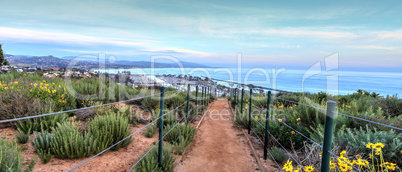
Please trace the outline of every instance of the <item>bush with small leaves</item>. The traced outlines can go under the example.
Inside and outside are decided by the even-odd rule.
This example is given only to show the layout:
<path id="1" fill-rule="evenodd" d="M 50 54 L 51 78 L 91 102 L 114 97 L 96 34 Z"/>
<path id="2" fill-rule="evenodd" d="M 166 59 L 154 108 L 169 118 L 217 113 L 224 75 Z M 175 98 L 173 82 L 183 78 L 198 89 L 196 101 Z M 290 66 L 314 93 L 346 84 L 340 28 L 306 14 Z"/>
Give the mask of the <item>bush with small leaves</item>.
<path id="1" fill-rule="evenodd" d="M 21 152 L 21 151 L 16 143 L 10 142 L 7 141 L 7 138 L 4 138 L 0 137 L 0 171 L 22 171 L 23 159 Z"/>
<path id="2" fill-rule="evenodd" d="M 32 139 L 30 139 L 31 144 L 35 149 L 38 153 L 38 150 L 50 150 L 51 146 L 51 142 L 53 141 L 53 135 L 50 133 L 44 130 L 43 129 L 41 133 L 34 131 L 33 136 L 34 134 L 34 138 Z"/>
<path id="3" fill-rule="evenodd" d="M 57 127 L 58 122 L 59 123 L 61 124 L 67 121 L 68 115 L 69 114 L 62 113 L 64 114 L 59 114 L 46 116 L 32 119 L 28 119 L 24 121 L 18 121 L 16 124 L 17 128 L 21 130 L 26 133 L 28 133 L 29 130 L 29 134 L 34 131 L 40 131 L 42 130 L 51 131 L 52 127 Z M 51 110 L 49 110 L 49 112 L 54 112 Z"/>
<path id="4" fill-rule="evenodd" d="M 163 124 L 164 126 L 171 125 L 177 123 L 177 116 L 174 114 L 170 113 L 163 116 Z M 158 108 L 157 110 L 153 110 L 151 111 L 152 115 L 152 121 L 153 121 L 157 120 L 156 125 L 158 128 L 159 124 L 160 118 L 159 120 L 160 115 L 160 111 Z M 166 113 L 169 112 L 165 110 L 164 112 Z"/>
<path id="5" fill-rule="evenodd" d="M 40 158 L 43 163 L 46 163 L 50 161 L 51 157 L 51 149 L 50 145 L 53 139 L 53 135 L 48 132 L 44 130 L 43 129 L 41 133 L 34 131 L 34 139 L 31 139 L 31 143 L 33 147 L 34 147 Z"/>
<path id="6" fill-rule="evenodd" d="M 166 145 L 164 145 L 162 151 L 163 158 L 162 161 L 162 168 L 158 167 L 158 148 L 157 146 L 152 149 L 137 165 L 133 171 L 136 172 L 148 172 L 152 171 L 159 172 L 172 172 L 174 167 L 175 158 L 171 152 L 171 148 Z M 137 161 L 142 157 L 145 155 L 142 155 Z"/>
<path id="7" fill-rule="evenodd" d="M 145 132 L 144 133 L 145 136 L 149 138 L 153 137 L 157 128 L 155 125 L 156 124 L 152 124 L 147 127 Z"/>
<path id="8" fill-rule="evenodd" d="M 173 152 L 177 154 L 182 155 L 189 146 L 191 141 L 186 139 L 184 136 L 179 136 L 179 139 L 178 137 L 177 142 L 174 142 L 172 146 Z"/>
<path id="9" fill-rule="evenodd" d="M 85 157 L 92 154 L 96 152 L 97 144 L 97 140 L 93 136 L 88 133 L 80 133 L 79 128 L 72 123 L 66 123 L 62 124 L 58 124 L 58 127 L 53 129 L 53 140 L 50 145 L 52 153 L 59 158 L 64 159 L 69 158 L 69 159 Z"/>
<path id="10" fill-rule="evenodd" d="M 127 137 L 131 134 L 130 124 L 128 118 L 123 116 L 119 113 L 109 112 L 109 114 L 104 116 L 96 116 L 95 118 L 88 122 L 88 132 L 93 138 L 97 140 L 96 152 L 100 152 L 109 147 L 113 145 Z M 118 150 L 119 148 L 128 146 L 134 139 L 130 137 L 117 145 L 111 148 L 111 150 Z"/>
<path id="11" fill-rule="evenodd" d="M 16 134 L 14 133 L 15 136 L 18 143 L 23 144 L 27 143 L 27 142 L 29 138 L 29 134 L 26 133 L 19 129 L 18 130 L 18 134 Z M 28 130 L 28 133 L 30 133 L 30 130 Z"/>
<path id="12" fill-rule="evenodd" d="M 286 161 L 288 158 L 288 156 L 283 149 L 279 148 L 274 146 L 274 147 L 268 149 L 271 154 L 272 155 L 274 159 L 270 156 L 267 156 L 271 159 L 277 161 L 278 163 L 282 163 Z"/>
<path id="13" fill-rule="evenodd" d="M 155 109 L 159 109 L 160 105 L 160 100 L 159 96 L 153 96 L 151 97 L 147 97 L 143 99 L 142 99 L 141 103 L 141 107 L 145 110 L 151 111 Z"/>
<path id="14" fill-rule="evenodd" d="M 43 150 L 39 149 L 38 151 L 37 149 L 37 152 L 39 156 L 39 157 L 43 163 L 48 163 L 51 159 L 51 151 L 49 150 Z"/>
<path id="15" fill-rule="evenodd" d="M 175 143 L 175 142 L 181 135 L 183 138 L 180 143 L 180 139 L 176 142 L 179 144 L 186 143 L 188 144 L 183 146 L 187 146 L 193 139 L 193 138 L 196 134 L 197 130 L 194 126 L 187 124 L 179 124 L 177 125 L 167 125 L 164 130 L 164 135 L 167 135 L 164 137 L 164 141 L 165 140 L 171 144 Z"/>

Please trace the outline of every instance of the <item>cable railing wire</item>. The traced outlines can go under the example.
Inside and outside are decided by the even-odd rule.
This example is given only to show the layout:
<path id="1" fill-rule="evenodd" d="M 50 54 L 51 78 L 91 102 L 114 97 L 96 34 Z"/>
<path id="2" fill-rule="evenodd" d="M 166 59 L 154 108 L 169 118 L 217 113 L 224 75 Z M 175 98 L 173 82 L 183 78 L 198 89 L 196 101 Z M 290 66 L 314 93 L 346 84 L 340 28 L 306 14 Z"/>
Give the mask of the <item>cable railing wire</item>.
<path id="1" fill-rule="evenodd" d="M 261 126 L 266 131 L 270 134 L 273 139 L 274 137 L 274 139 L 287 153 L 297 164 L 302 165 L 290 154 L 278 140 L 267 130 L 266 129 L 265 127 Z M 253 119 L 258 122 L 255 118 L 251 118 Z M 251 129 L 253 128 L 251 127 L 250 127 Z"/>
<path id="2" fill-rule="evenodd" d="M 357 117 L 342 113 L 335 111 L 334 112 L 334 113 L 344 116 L 352 118 L 363 121 L 379 125 L 390 128 L 397 130 L 398 130 L 402 131 L 402 128 L 400 128 L 384 124 L 373 121 L 372 121 L 362 118 Z M 321 110 L 326 111 L 326 109 L 316 107 L 309 105 L 308 105 L 301 103 L 285 99 L 277 97 L 275 98 L 286 101 L 293 103 L 310 107 Z"/>
<path id="3" fill-rule="evenodd" d="M 337 157 L 338 160 L 341 160 L 349 165 L 356 170 L 360 172 L 362 171 L 360 170 L 356 167 L 352 165 L 346 161 L 341 158 L 330 151 L 327 152 L 336 157 Z"/>
<path id="4" fill-rule="evenodd" d="M 184 102 L 184 103 L 174 109 L 173 109 L 170 111 L 157 118 L 150 123 L 141 128 L 128 136 L 127 137 L 123 139 L 111 146 L 107 148 L 90 158 L 78 165 L 69 170 L 69 172 L 74 170 L 84 164 L 96 157 L 107 151 L 113 147 L 124 141 L 145 128 L 154 123 L 158 120 L 166 115 L 171 113 L 172 112 L 185 104 L 187 102 Z"/>
<path id="5" fill-rule="evenodd" d="M 291 127 L 287 124 L 282 121 L 283 122 L 279 121 L 279 120 L 279 119 L 272 115 L 271 116 L 277 120 L 278 120 L 278 122 L 279 122 L 283 124 L 289 128 L 296 132 L 308 140 L 320 147 L 323 148 L 322 146 L 306 136 L 297 130 Z M 255 107 L 261 109 L 259 110 L 263 110 L 263 109 L 258 107 L 254 105 Z M 256 121 L 258 123 L 262 126 L 262 124 L 260 122 Z"/>
<path id="6" fill-rule="evenodd" d="M 326 111 L 326 109 L 322 108 L 316 107 L 309 105 L 298 102 L 285 99 L 277 97 L 274 98 L 282 100 L 289 102 L 297 104 L 306 106 L 320 110 Z"/>
<path id="7" fill-rule="evenodd" d="M 274 91 L 288 93 L 295 93 L 293 92 L 284 90 L 269 88 L 267 87 L 257 86 L 249 84 L 245 84 L 237 82 L 224 80 L 214 78 L 210 78 L 210 79 L 219 81 L 233 84 L 240 85 L 244 87 L 244 86 L 249 87 L 264 89 Z"/>
<path id="8" fill-rule="evenodd" d="M 313 143 L 317 145 L 322 148 L 323 148 L 322 146 L 309 138 L 298 131 L 294 129 L 285 123 L 284 122 L 280 122 L 274 115 L 273 117 L 281 123 L 290 128 L 294 131 L 301 135 Z M 360 172 L 362 171 L 360 170 L 354 166 L 340 158 L 336 155 L 330 151 L 328 151 L 330 154 L 336 157 L 349 165 L 356 170 Z M 259 122 L 255 119 L 255 120 L 259 125 L 265 129 L 265 127 Z M 282 148 L 284 148 L 273 136 L 269 131 L 267 132 L 280 144 Z M 258 108 L 262 110 L 262 109 L 257 106 L 253 105 L 257 108 Z M 364 119 L 361 120 L 365 121 L 367 120 Z M 315 108 L 316 107 L 311 106 L 311 107 Z M 320 110 L 324 110 L 326 109 L 322 109 Z M 393 128 L 392 125 L 391 128 Z M 351 117 L 353 118 L 352 115 Z M 369 120 L 366 121 L 368 121 L 369 123 Z M 304 105 L 303 103 L 302 105 Z M 335 113 L 337 113 L 336 111 Z M 254 130 L 253 131 L 254 133 Z"/>
<path id="9" fill-rule="evenodd" d="M 185 117 L 184 115 L 179 122 L 178 120 L 178 122 L 174 125 L 176 126 L 174 126 L 164 135 L 163 135 L 162 139 L 161 139 L 156 143 L 148 150 L 146 154 L 144 154 L 129 170 L 128 171 L 128 172 L 132 170 L 147 154 L 155 147 L 156 147 L 161 140 L 163 140 L 163 138 L 173 130 Z"/>
<path id="10" fill-rule="evenodd" d="M 328 151 L 331 155 L 335 156 L 339 159 L 351 166 L 353 168 L 361 172 L 359 169 L 347 162 L 340 158 L 336 155 L 330 151 Z M 278 142 L 272 134 L 268 131 L 268 132 L 271 136 L 271 137 L 275 139 L 275 141 L 279 143 L 282 148 L 289 154 L 289 152 Z M 255 119 L 257 122 L 258 123 L 265 129 L 265 127 L 263 127 L 261 123 L 260 123 Z M 293 157 L 294 156 L 291 156 L 292 158 L 293 159 L 300 165 Z M 255 132 L 254 129 L 251 127 L 251 128 L 255 134 Z M 317 145 L 320 146 L 322 148 L 319 144 Z M 258 137 L 258 136 L 256 133 L 257 137 Z M 261 142 L 261 139 L 260 140 Z"/>
<path id="11" fill-rule="evenodd" d="M 270 152 L 267 147 L 264 146 L 264 147 L 270 155 L 272 159 L 281 171 L 283 171 L 280 166 Z M 263 142 L 256 132 L 255 132 L 253 128 L 251 128 L 253 132 L 255 135 L 256 137 L 257 135 L 257 137 L 262 144 Z"/>
<path id="12" fill-rule="evenodd" d="M 402 131 L 402 128 L 400 128 L 384 124 L 376 122 L 361 118 L 345 114 L 338 112 L 335 111 L 334 113 L 348 117 L 353 118 L 359 120 L 360 120 L 371 123 L 383 126 L 397 130 L 398 130 Z"/>
<path id="13" fill-rule="evenodd" d="M 161 94 L 159 92 L 158 94 L 154 94 L 142 97 L 139 97 L 127 100 L 120 101 L 108 103 L 100 105 L 90 106 L 91 107 L 86 107 L 75 109 L 67 110 L 63 111 L 55 112 L 44 114 L 37 115 L 24 117 L 10 119 L 2 120 L 1 119 L 0 123 L 12 122 L 22 120 L 35 118 L 47 116 L 59 114 L 72 112 L 89 109 L 93 108 L 106 106 L 115 104 L 119 103 L 123 103 L 125 102 L 137 100 L 145 98 L 150 97 Z M 171 92 L 167 92 L 167 93 L 174 92 L 176 91 L 169 91 Z"/>

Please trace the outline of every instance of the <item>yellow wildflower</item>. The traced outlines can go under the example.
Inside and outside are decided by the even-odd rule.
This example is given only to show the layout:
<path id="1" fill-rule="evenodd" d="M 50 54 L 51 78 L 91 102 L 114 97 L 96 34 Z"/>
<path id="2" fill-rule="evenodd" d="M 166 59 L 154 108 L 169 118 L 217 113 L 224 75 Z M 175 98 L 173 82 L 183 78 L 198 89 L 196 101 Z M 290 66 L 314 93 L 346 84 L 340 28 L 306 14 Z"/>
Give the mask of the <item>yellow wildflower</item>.
<path id="1" fill-rule="evenodd" d="M 15 84 L 18 84 L 18 81 L 15 81 Z"/>
<path id="2" fill-rule="evenodd" d="M 374 144 L 372 143 L 367 143 L 366 146 L 366 148 L 373 148 Z"/>
<path id="3" fill-rule="evenodd" d="M 295 119 L 298 121 L 300 121 L 300 118 Z"/>
<path id="4" fill-rule="evenodd" d="M 258 116 L 255 116 L 255 119 L 258 119 Z"/>
<path id="5" fill-rule="evenodd" d="M 284 165 L 283 169 L 287 172 L 292 172 L 293 170 L 292 161 L 289 161 L 289 159 L 285 165 Z"/>
<path id="6" fill-rule="evenodd" d="M 315 168 L 313 166 L 309 165 L 310 166 L 307 166 L 303 169 L 307 172 L 313 172 Z"/>
<path id="7" fill-rule="evenodd" d="M 342 158 L 342 156 L 343 158 L 346 153 L 346 151 L 344 149 L 340 154 L 341 159 Z"/>
<path id="8" fill-rule="evenodd" d="M 295 134 L 295 131 L 291 131 L 291 134 Z"/>
<path id="9" fill-rule="evenodd" d="M 382 148 L 384 148 L 385 145 L 382 143 L 376 143 L 375 145 L 374 143 L 373 149 L 374 147 L 376 151 L 376 155 L 378 153 L 379 154 L 380 153 Z"/>

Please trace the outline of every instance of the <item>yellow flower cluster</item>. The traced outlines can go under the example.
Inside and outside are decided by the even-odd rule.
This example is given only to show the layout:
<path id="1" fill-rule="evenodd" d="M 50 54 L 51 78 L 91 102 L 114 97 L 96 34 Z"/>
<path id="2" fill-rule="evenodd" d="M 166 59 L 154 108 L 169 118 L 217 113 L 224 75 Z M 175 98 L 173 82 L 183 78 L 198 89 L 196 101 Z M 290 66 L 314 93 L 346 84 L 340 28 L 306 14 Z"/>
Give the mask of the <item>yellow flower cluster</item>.
<path id="1" fill-rule="evenodd" d="M 340 171 L 342 172 L 355 171 L 353 167 L 357 168 L 361 171 L 369 171 L 373 172 L 380 171 L 389 171 L 398 169 L 400 170 L 396 163 L 384 162 L 382 158 L 381 158 L 380 162 L 376 159 L 372 159 L 372 165 L 370 165 L 369 161 L 368 161 L 364 159 L 359 155 L 355 156 L 356 158 L 355 160 L 351 160 L 346 156 L 347 152 L 345 150 L 340 153 L 340 156 L 337 158 L 331 158 L 330 163 L 330 171 L 336 171 L 334 172 Z M 372 143 L 368 143 L 365 147 L 370 148 L 374 151 L 379 152 L 381 157 L 382 157 L 382 150 L 381 150 L 385 145 L 382 143 L 378 143 L 374 144 Z M 302 172 L 301 167 L 299 165 L 295 171 L 291 161 L 288 160 L 286 164 L 284 165 L 283 169 L 287 172 Z M 311 166 L 305 166 L 303 170 L 306 172 L 311 172 L 315 170 L 313 166 L 309 165 Z M 378 164 L 374 164 L 374 162 L 377 162 Z M 321 152 L 320 155 L 321 157 Z M 370 157 L 373 158 L 375 157 Z"/>
<path id="2" fill-rule="evenodd" d="M 278 109 L 279 108 L 284 108 L 284 104 L 279 102 L 277 104 Z"/>
<path id="3" fill-rule="evenodd" d="M 297 169 L 294 170 L 294 168 L 292 164 L 292 161 L 289 161 L 289 159 L 282 169 L 286 171 L 287 172 L 302 172 L 302 166 L 298 165 L 300 166 L 297 166 Z M 304 170 L 306 172 L 312 172 L 316 169 L 312 166 L 310 165 L 306 166 L 305 165 Z"/>
<path id="4" fill-rule="evenodd" d="M 8 90 L 12 90 L 19 86 L 21 86 L 18 81 L 11 82 L 7 84 L 3 83 L 0 81 L 0 91 Z"/>
<path id="5" fill-rule="evenodd" d="M 378 143 L 374 144 L 372 143 L 368 143 L 367 142 L 366 147 L 372 149 L 372 154 L 370 154 L 370 156 L 372 164 L 370 164 L 368 160 L 362 159 L 363 158 L 359 155 L 355 155 L 356 159 L 354 160 L 350 160 L 346 155 L 347 152 L 345 150 L 341 152 L 339 158 L 336 158 L 336 163 L 334 158 L 331 158 L 330 165 L 330 170 L 333 171 L 340 171 L 345 172 L 350 171 L 354 171 L 353 166 L 357 168 L 362 171 L 366 171 L 366 170 L 374 172 L 377 171 L 384 171 L 386 168 L 386 171 L 395 170 L 397 167 L 398 169 L 397 164 L 388 162 L 384 162 L 384 160 L 382 156 L 382 149 L 385 145 L 382 143 Z M 380 160 L 379 162 L 377 157 L 379 156 Z M 375 156 L 372 156 L 373 153 L 375 153 Z"/>
<path id="6" fill-rule="evenodd" d="M 68 102 L 65 100 L 65 96 L 66 90 L 64 87 L 63 90 L 61 85 L 56 85 L 55 83 L 51 83 L 51 84 L 46 83 L 46 80 L 43 80 L 43 82 L 35 83 L 30 83 L 31 87 L 30 92 L 36 96 L 34 97 L 42 97 L 44 98 L 51 97 L 56 101 L 59 103 L 67 104 L 66 103 Z"/>
<path id="7" fill-rule="evenodd" d="M 383 153 L 382 148 L 386 147 L 384 146 L 386 145 L 382 143 L 378 143 L 374 144 L 369 142 L 369 143 L 366 144 L 366 148 L 368 148 L 372 150 L 372 152 L 370 155 L 370 157 L 372 161 L 372 165 L 370 169 L 373 171 L 377 170 L 380 171 L 384 171 L 384 168 L 388 170 L 394 170 L 397 168 L 400 170 L 396 163 L 385 162 L 383 157 Z M 375 169 L 375 165 L 377 165 L 377 169 Z M 377 164 L 374 164 L 374 162 L 377 162 Z M 401 153 L 402 155 L 402 150 Z M 376 156 L 373 156 L 374 155 Z M 379 169 L 380 168 L 382 169 Z"/>

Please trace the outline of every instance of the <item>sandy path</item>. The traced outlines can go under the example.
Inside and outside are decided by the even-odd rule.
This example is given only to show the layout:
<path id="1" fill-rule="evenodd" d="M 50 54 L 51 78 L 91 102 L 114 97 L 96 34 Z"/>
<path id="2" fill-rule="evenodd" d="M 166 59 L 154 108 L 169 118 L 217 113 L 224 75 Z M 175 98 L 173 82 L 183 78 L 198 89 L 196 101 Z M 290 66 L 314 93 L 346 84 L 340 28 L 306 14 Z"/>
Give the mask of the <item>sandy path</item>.
<path id="1" fill-rule="evenodd" d="M 229 102 L 225 99 L 216 100 L 209 109 L 198 131 L 195 141 L 195 143 L 186 157 L 184 157 L 183 161 L 176 166 L 175 171 L 181 172 L 204 171 L 208 172 L 219 171 L 255 171 L 258 167 L 248 145 L 246 140 L 239 130 L 234 127 L 233 116 L 230 112 Z"/>

